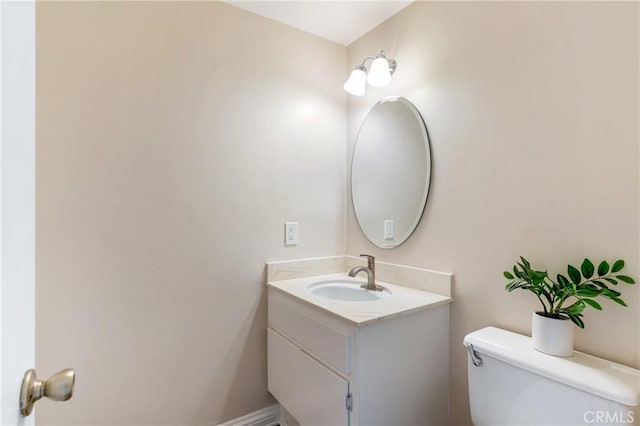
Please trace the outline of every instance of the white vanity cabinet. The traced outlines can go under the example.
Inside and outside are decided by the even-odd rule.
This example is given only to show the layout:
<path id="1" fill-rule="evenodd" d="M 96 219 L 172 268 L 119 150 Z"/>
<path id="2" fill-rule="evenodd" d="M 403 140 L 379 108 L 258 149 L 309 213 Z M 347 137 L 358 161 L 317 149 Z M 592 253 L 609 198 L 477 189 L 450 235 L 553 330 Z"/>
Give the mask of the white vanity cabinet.
<path id="1" fill-rule="evenodd" d="M 440 304 L 365 323 L 357 323 L 326 311 L 275 288 L 268 288 L 268 388 L 281 405 L 304 426 L 374 425 L 444 425 L 448 424 L 449 364 L 449 304 Z"/>

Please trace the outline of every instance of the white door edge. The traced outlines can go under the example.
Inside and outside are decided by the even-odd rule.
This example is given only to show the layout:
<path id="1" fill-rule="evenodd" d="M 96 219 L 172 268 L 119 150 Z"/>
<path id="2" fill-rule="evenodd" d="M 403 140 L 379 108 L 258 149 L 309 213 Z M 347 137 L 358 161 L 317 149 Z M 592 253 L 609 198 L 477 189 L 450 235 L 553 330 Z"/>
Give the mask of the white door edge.
<path id="1" fill-rule="evenodd" d="M 32 425 L 35 417 L 22 418 L 18 409 L 18 399 L 22 376 L 27 368 L 35 368 L 35 109 L 35 3 L 31 0 L 14 2 L 0 1 L 0 385 L 1 389 L 0 412 L 0 425 Z"/>

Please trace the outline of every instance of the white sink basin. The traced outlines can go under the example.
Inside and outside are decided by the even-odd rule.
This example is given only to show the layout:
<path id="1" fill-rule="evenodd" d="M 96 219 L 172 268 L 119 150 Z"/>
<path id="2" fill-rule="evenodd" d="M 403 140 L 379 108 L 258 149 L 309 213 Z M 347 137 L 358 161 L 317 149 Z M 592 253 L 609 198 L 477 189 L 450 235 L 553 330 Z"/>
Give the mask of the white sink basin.
<path id="1" fill-rule="evenodd" d="M 348 301 L 377 301 L 388 297 L 392 294 L 386 289 L 382 291 L 373 291 L 367 290 L 361 287 L 363 283 L 359 281 L 339 280 L 332 280 L 330 281 L 323 281 L 317 282 L 309 286 L 308 291 L 317 296 L 333 300 Z"/>

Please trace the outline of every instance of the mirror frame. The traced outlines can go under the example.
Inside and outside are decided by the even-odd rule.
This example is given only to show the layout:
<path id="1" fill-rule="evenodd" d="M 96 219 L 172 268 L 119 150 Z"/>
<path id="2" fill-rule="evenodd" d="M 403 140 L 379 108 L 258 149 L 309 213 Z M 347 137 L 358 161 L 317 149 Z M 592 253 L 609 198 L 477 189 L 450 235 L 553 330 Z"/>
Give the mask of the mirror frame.
<path id="1" fill-rule="evenodd" d="M 350 170 L 350 184 L 351 202 L 355 217 L 359 227 L 369 242 L 380 248 L 387 249 L 395 248 L 406 242 L 416 230 L 424 214 L 431 185 L 433 165 L 431 145 L 430 139 L 426 123 L 421 113 L 413 103 L 406 98 L 399 96 L 390 96 L 382 99 L 377 102 L 370 108 L 360 126 L 354 145 Z M 373 240 L 365 230 L 357 213 L 353 190 L 353 166 L 356 156 L 356 150 L 358 145 L 362 130 L 370 113 L 378 106 L 387 102 L 402 102 L 405 106 L 409 108 L 414 115 L 421 130 L 425 147 L 425 153 L 429 170 L 426 174 L 425 179 L 425 183 L 419 210 L 415 215 L 415 219 L 402 239 L 389 244 L 381 244 Z"/>

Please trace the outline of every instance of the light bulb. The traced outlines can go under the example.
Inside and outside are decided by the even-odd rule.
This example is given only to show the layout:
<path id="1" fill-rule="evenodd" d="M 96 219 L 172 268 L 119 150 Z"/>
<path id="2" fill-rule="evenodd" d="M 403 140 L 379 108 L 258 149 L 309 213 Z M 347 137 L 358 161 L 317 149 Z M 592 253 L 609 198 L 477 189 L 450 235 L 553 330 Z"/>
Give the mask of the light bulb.
<path id="1" fill-rule="evenodd" d="M 345 83 L 343 87 L 345 91 L 353 95 L 358 96 L 362 96 L 365 94 L 366 82 L 367 78 L 366 69 L 361 64 L 352 71 L 348 79 Z"/>
<path id="2" fill-rule="evenodd" d="M 382 56 L 378 56 L 372 63 L 370 71 L 367 78 L 367 82 L 372 86 L 378 88 L 387 86 L 391 80 L 391 74 L 389 66 L 389 63 L 386 58 Z"/>

